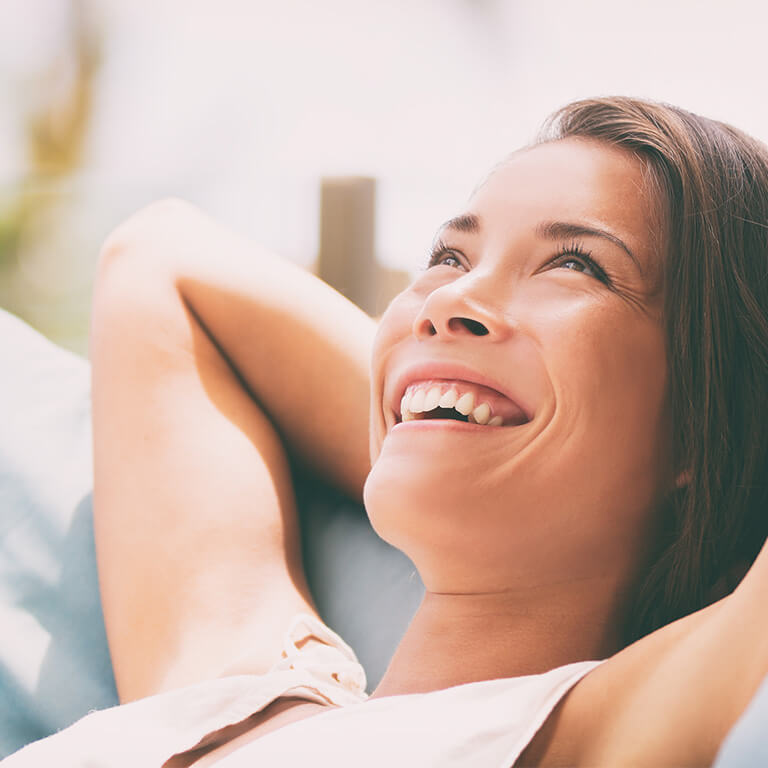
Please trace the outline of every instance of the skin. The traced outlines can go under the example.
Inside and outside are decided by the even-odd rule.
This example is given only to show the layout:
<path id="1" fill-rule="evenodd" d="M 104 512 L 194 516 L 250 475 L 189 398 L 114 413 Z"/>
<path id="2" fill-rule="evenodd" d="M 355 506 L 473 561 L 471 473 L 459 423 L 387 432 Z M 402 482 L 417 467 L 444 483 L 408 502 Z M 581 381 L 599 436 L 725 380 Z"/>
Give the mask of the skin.
<path id="1" fill-rule="evenodd" d="M 470 681 L 535 673 L 581 659 L 611 658 L 584 678 L 557 708 L 520 760 L 519 765 L 702 765 L 711 762 L 721 741 L 768 671 L 768 555 L 765 550 L 733 595 L 620 651 L 618 630 L 629 588 L 643 565 L 661 498 L 681 479 L 670 472 L 665 343 L 661 322 L 659 213 L 644 183 L 644 168 L 633 156 L 586 140 L 565 140 L 517 153 L 494 172 L 469 201 L 466 212 L 479 218 L 477 231 L 448 227 L 440 235 L 450 249 L 392 304 L 380 323 L 374 343 L 372 322 L 320 282 L 230 236 L 190 207 L 173 201 L 152 206 L 121 227 L 104 248 L 96 289 L 93 338 L 96 537 L 106 624 L 119 691 L 123 701 L 234 671 L 221 660 L 240 657 L 235 671 L 264 672 L 274 663 L 290 613 L 313 609 L 300 568 L 293 498 L 281 440 L 353 495 L 363 494 L 376 531 L 412 557 L 427 587 L 426 597 L 374 696 L 427 691 Z M 524 406 L 532 418 L 521 426 L 492 428 L 449 422 L 395 422 L 400 387 L 412 365 L 461 364 L 463 377 L 490 377 Z M 285 701 L 221 738 L 196 765 L 213 764 L 229 748 L 293 721 L 316 714 L 323 707 Z M 538 225 L 551 219 L 604 228 L 623 241 L 636 259 L 605 237 L 575 237 L 611 277 L 609 286 L 559 247 L 574 242 L 544 236 Z M 369 475 L 365 389 L 371 385 Z M 283 375 L 301 360 L 301 376 Z"/>

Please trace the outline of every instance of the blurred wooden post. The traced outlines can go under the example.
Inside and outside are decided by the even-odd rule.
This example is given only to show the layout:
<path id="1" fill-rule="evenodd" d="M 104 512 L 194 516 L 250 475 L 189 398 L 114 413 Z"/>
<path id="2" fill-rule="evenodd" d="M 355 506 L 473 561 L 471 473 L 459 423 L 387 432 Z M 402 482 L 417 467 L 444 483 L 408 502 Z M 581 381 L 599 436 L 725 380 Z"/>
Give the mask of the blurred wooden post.
<path id="1" fill-rule="evenodd" d="M 372 284 L 375 268 L 375 179 L 368 177 L 339 177 L 335 178 L 324 178 L 321 183 L 320 212 L 320 229 L 318 263 L 318 275 L 365 311 L 372 314 L 376 310 L 372 305 Z"/>
<path id="2" fill-rule="evenodd" d="M 407 273 L 380 266 L 375 257 L 375 179 L 368 177 L 329 177 L 321 180 L 319 249 L 316 271 L 321 278 L 372 316 L 380 314 L 394 295 L 404 288 L 409 279 Z"/>

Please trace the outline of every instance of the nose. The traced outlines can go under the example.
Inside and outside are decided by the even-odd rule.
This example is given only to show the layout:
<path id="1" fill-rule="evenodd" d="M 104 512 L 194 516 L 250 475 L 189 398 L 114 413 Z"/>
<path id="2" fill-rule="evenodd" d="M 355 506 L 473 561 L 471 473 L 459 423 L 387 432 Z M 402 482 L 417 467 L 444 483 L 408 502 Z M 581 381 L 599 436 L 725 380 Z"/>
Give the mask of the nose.
<path id="1" fill-rule="evenodd" d="M 498 306 L 493 304 L 490 299 L 475 281 L 470 286 L 470 281 L 465 279 L 465 283 L 460 279 L 433 290 L 425 299 L 421 309 L 414 321 L 413 332 L 418 339 L 422 340 L 435 336 L 440 336 L 446 339 L 476 336 L 484 336 L 491 340 L 499 340 L 507 335 L 510 330 L 508 320 Z"/>

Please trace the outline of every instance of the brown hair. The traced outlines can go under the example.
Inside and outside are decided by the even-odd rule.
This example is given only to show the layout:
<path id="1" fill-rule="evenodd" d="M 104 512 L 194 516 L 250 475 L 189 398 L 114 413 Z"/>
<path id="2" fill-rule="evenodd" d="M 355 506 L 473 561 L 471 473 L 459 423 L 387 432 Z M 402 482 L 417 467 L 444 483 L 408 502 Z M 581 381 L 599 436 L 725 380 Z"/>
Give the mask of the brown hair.
<path id="1" fill-rule="evenodd" d="M 631 641 L 712 601 L 717 584 L 741 564 L 750 565 L 768 534 L 768 148 L 735 128 L 669 105 L 622 97 L 581 100 L 567 105 L 549 118 L 538 140 L 542 142 L 571 137 L 589 138 L 628 150 L 644 161 L 665 208 L 664 319 L 666 325 L 675 471 L 688 471 L 689 483 L 672 494 L 665 505 L 659 542 L 639 583 L 626 624 L 625 641 Z"/>

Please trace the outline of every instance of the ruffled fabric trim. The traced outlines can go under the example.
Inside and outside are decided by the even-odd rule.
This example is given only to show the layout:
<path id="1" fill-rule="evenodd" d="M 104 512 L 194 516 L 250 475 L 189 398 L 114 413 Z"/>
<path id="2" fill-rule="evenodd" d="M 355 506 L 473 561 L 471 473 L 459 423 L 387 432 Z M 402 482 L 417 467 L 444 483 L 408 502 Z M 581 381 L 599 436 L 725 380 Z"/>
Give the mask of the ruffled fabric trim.
<path id="1" fill-rule="evenodd" d="M 270 673 L 292 670 L 305 672 L 316 678 L 332 685 L 338 684 L 357 697 L 366 698 L 365 690 L 367 682 L 365 673 L 354 652 L 341 637 L 313 616 L 309 614 L 299 614 L 293 619 L 285 636 L 283 652 L 283 657 L 271 668 Z M 299 648 L 298 643 L 313 638 L 320 642 L 306 644 Z"/>

